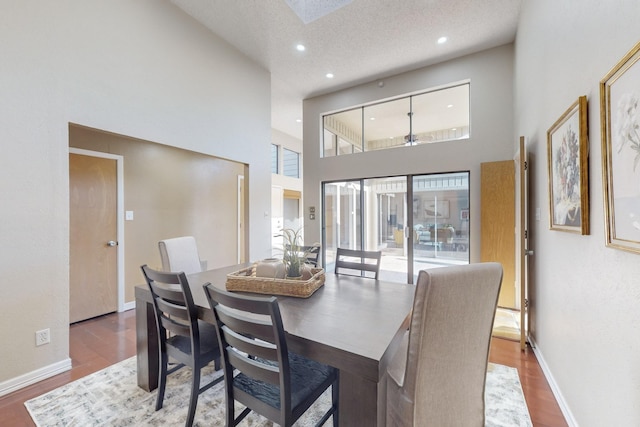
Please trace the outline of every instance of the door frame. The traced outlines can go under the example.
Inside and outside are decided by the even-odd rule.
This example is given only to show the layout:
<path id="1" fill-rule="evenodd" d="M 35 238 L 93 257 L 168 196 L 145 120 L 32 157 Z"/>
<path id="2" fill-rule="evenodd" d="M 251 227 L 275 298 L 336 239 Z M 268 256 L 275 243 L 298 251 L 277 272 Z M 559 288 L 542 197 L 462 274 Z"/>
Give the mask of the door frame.
<path id="1" fill-rule="evenodd" d="M 117 188 L 117 206 L 116 211 L 117 219 L 116 223 L 117 231 L 117 280 L 118 312 L 122 312 L 131 309 L 135 308 L 135 301 L 125 303 L 124 280 L 124 192 L 124 156 L 71 147 L 69 147 L 69 153 L 101 158 L 116 160 Z"/>

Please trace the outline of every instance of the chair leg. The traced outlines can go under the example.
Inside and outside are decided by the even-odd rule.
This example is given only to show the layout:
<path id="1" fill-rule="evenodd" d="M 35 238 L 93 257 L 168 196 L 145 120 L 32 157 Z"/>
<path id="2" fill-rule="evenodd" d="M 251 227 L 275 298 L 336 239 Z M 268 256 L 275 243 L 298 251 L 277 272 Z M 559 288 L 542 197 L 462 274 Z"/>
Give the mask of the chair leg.
<path id="1" fill-rule="evenodd" d="M 190 400 L 187 418 L 185 425 L 187 427 L 191 427 L 193 423 L 194 418 L 199 394 L 200 382 L 200 375 L 201 373 L 199 367 L 194 367 L 192 374 L 192 383 Z"/>
<path id="2" fill-rule="evenodd" d="M 332 406 L 334 407 L 334 411 L 332 417 L 334 427 L 339 427 L 339 375 L 332 385 Z"/>
<path id="3" fill-rule="evenodd" d="M 237 423 L 235 419 L 235 402 L 233 398 L 228 394 L 230 393 L 225 393 L 226 409 L 226 426 L 231 427 L 236 426 Z M 227 385 L 224 386 L 227 387 Z"/>
<path id="4" fill-rule="evenodd" d="M 155 410 L 157 411 L 163 407 L 163 402 L 165 391 L 166 386 L 167 372 L 168 356 L 165 354 L 160 354 L 160 369 L 158 383 L 158 391 Z"/>

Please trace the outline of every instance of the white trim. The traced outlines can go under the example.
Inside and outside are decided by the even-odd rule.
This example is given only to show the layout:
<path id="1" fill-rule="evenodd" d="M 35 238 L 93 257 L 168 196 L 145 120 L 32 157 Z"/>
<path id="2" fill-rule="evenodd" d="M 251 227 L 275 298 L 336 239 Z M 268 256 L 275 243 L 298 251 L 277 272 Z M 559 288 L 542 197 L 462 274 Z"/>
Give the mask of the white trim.
<path id="1" fill-rule="evenodd" d="M 41 381 L 64 372 L 69 371 L 72 367 L 72 363 L 70 358 L 61 361 L 22 375 L 0 383 L 0 397 Z"/>
<path id="2" fill-rule="evenodd" d="M 243 238 L 243 232 L 242 227 L 246 227 L 243 220 L 243 212 L 241 208 L 243 203 L 243 193 L 242 189 L 244 182 L 244 175 L 237 175 L 237 262 L 241 264 L 242 258 L 242 252 L 243 242 L 241 241 Z"/>
<path id="3" fill-rule="evenodd" d="M 124 286 L 125 281 L 124 272 L 124 252 L 125 247 L 124 236 L 124 161 L 124 157 L 119 155 L 69 147 L 69 153 L 116 160 L 117 172 L 117 239 L 118 243 L 117 250 L 117 261 L 118 269 L 117 273 L 118 301 L 118 312 L 126 311 L 124 297 L 125 297 Z"/>
<path id="4" fill-rule="evenodd" d="M 545 360 L 540 349 L 539 349 L 531 335 L 529 335 L 528 338 L 535 355 L 546 379 L 552 391 L 569 427 L 577 427 L 579 426 L 570 409 Z"/>
<path id="5" fill-rule="evenodd" d="M 136 304 L 135 300 L 133 301 L 124 303 L 124 306 L 122 311 L 126 311 L 131 310 L 136 308 Z"/>

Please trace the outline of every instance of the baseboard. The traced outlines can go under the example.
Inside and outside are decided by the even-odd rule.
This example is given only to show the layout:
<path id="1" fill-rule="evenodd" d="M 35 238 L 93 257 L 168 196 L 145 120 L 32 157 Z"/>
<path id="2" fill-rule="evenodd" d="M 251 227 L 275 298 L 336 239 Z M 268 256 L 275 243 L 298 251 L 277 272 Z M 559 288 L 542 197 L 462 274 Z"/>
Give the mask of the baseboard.
<path id="1" fill-rule="evenodd" d="M 552 391 L 569 427 L 577 427 L 579 426 L 573 415 L 556 382 L 547 364 L 541 351 L 531 336 L 528 337 L 528 338 L 535 355 L 547 381 L 549 384 Z"/>
<path id="2" fill-rule="evenodd" d="M 8 394 L 33 384 L 59 374 L 68 371 L 72 368 L 72 363 L 70 357 L 64 360 L 36 370 L 6 381 L 0 383 L 0 397 Z"/>
<path id="3" fill-rule="evenodd" d="M 124 309 L 120 311 L 127 311 L 133 309 L 135 309 L 136 305 L 135 300 L 133 301 L 124 303 L 123 308 Z"/>

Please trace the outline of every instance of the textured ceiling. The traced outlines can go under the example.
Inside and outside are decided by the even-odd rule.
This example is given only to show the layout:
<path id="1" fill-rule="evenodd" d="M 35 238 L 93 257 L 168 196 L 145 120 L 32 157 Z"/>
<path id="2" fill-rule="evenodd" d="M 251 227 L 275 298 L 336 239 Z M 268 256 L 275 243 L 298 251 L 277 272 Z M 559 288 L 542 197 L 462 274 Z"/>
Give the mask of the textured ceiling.
<path id="1" fill-rule="evenodd" d="M 271 72 L 272 80 L 272 127 L 298 138 L 302 138 L 302 124 L 295 121 L 302 118 L 302 99 L 382 78 L 511 42 L 515 39 L 518 17 L 522 0 L 355 0 L 306 24 L 284 0 L 170 0 L 180 8 Z M 298 43 L 305 45 L 307 49 L 303 53 L 295 50 Z M 449 40 L 443 44 L 437 44 L 437 39 L 445 35 Z M 333 80 L 324 76 L 330 72 L 334 74 Z"/>

